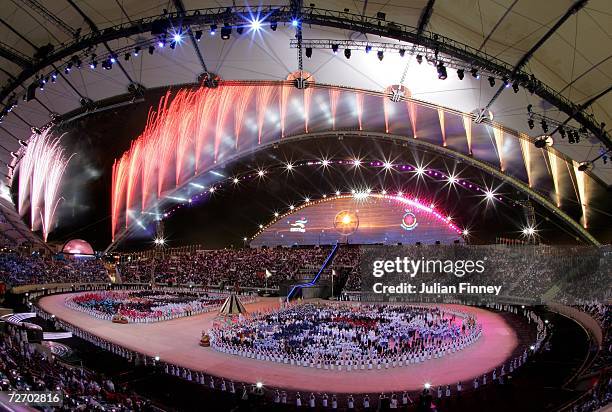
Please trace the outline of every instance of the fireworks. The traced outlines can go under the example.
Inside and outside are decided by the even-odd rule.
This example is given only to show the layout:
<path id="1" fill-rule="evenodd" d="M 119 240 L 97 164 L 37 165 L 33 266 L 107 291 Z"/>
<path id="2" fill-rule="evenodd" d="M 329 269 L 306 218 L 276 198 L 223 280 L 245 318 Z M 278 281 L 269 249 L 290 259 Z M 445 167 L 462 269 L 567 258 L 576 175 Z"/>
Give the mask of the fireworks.
<path id="1" fill-rule="evenodd" d="M 228 148 L 237 149 L 239 137 L 244 126 L 249 105 L 255 104 L 254 111 L 258 143 L 261 143 L 267 111 L 275 96 L 286 104 L 289 95 L 283 96 L 281 90 L 292 90 L 281 82 L 277 85 L 258 86 L 256 94 L 254 85 L 223 85 L 214 89 L 207 88 L 181 90 L 171 99 L 170 91 L 162 97 L 156 111 L 150 112 L 145 129 L 127 152 L 113 165 L 112 202 L 111 209 L 113 241 L 119 227 L 119 220 L 124 218 L 125 228 L 129 225 L 136 199 L 140 196 L 141 210 L 145 210 L 161 197 L 163 192 L 180 186 L 191 176 L 200 173 L 217 161 L 222 152 Z M 232 138 L 231 144 L 223 145 Z"/>
<path id="2" fill-rule="evenodd" d="M 376 96 L 365 91 L 323 86 L 318 87 L 313 83 L 303 90 L 292 87 L 295 76 L 291 75 L 286 82 L 222 82 L 215 88 L 204 87 L 168 92 L 162 97 L 157 107 L 149 113 L 144 130 L 127 151 L 114 163 L 112 189 L 112 237 L 114 242 L 118 232 L 126 228 L 142 214 L 153 208 L 158 212 L 163 209 L 164 198 L 172 198 L 174 192 L 195 177 L 201 175 L 240 153 L 256 150 L 258 146 L 277 142 L 289 136 L 312 132 L 309 123 L 325 130 L 370 130 L 376 130 L 381 125 L 369 123 L 379 114 L 366 111 L 365 98 L 368 94 L 368 106 L 384 108 L 384 131 L 398 133 L 411 130 L 413 138 L 419 138 L 446 146 L 446 139 L 464 131 L 454 129 L 463 126 L 467 143 L 467 153 L 471 155 L 473 139 L 487 137 L 482 146 L 492 143 L 497 152 L 501 169 L 505 169 L 504 147 L 506 131 L 496 125 L 474 125 L 470 115 L 453 113 L 441 108 L 434 110 L 408 98 L 402 104 L 392 105 L 387 95 L 378 96 L 378 102 L 372 101 Z M 20 192 L 39 186 L 41 182 L 32 178 L 29 182 L 20 182 Z M 32 159 L 22 159 L 22 171 L 33 168 Z M 311 104 L 317 104 L 322 110 L 311 110 Z M 433 118 L 440 128 L 431 129 Z M 46 161 L 39 156 L 34 156 L 42 165 Z M 34 203 L 42 202 L 33 195 Z M 295 116 L 294 111 L 302 115 Z"/>
<path id="3" fill-rule="evenodd" d="M 127 228 L 139 213 L 158 205 L 160 200 L 187 182 L 189 178 L 205 172 L 231 153 L 282 138 L 290 132 L 308 132 L 308 126 L 311 119 L 310 107 L 314 90 L 312 86 L 302 90 L 293 88 L 292 74 L 286 82 L 256 84 L 223 82 L 217 88 L 181 89 L 173 97 L 169 91 L 162 97 L 156 110 L 150 112 L 143 132 L 132 144 L 130 148 L 113 166 L 112 200 L 111 210 L 113 242 L 118 231 L 123 227 Z M 338 122 L 342 90 L 330 87 L 327 92 L 329 106 L 324 105 L 333 130 L 339 127 Z M 365 115 L 364 108 L 364 91 L 350 91 L 355 94 L 356 126 L 362 129 Z M 298 95 L 303 102 L 303 119 L 290 125 L 289 106 L 298 100 L 291 100 L 292 95 Z M 416 125 L 416 106 L 410 103 L 409 109 L 413 130 Z M 388 130 L 391 111 L 385 110 L 385 118 Z"/>
<path id="4" fill-rule="evenodd" d="M 70 159 L 59 145 L 61 137 L 55 138 L 49 129 L 39 134 L 35 133 L 31 135 L 19 166 L 18 199 L 18 211 L 23 217 L 29 209 L 31 231 L 42 229 L 43 239 L 46 241 L 53 226 L 56 210 L 60 200 L 59 196 L 60 184 L 66 168 Z"/>

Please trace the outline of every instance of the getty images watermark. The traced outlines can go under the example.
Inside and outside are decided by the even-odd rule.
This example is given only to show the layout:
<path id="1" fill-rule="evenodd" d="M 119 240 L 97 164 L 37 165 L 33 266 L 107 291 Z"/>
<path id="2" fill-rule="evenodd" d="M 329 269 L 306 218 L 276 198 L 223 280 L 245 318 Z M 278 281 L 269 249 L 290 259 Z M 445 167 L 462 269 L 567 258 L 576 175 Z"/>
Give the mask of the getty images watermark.
<path id="1" fill-rule="evenodd" d="M 486 257 L 477 260 L 467 259 L 447 260 L 437 259 L 428 259 L 424 257 L 413 259 L 406 256 L 402 257 L 397 256 L 393 259 L 376 259 L 371 262 L 371 276 L 375 279 L 369 292 L 377 294 L 432 294 L 436 295 L 461 294 L 499 295 L 502 289 L 501 285 L 486 285 L 474 283 L 484 277 Z M 472 281 L 457 281 L 467 275 Z M 411 281 L 404 281 L 407 277 Z"/>
<path id="2" fill-rule="evenodd" d="M 557 247 L 542 246 L 512 247 L 500 245 L 368 245 L 360 247 L 361 300 L 370 301 L 450 301 L 467 299 L 474 301 L 514 301 L 523 304 L 542 304 L 550 302 L 560 302 L 566 304 L 580 303 L 586 300 L 608 300 L 611 283 L 609 273 L 612 266 L 612 248 L 593 248 L 585 246 Z"/>

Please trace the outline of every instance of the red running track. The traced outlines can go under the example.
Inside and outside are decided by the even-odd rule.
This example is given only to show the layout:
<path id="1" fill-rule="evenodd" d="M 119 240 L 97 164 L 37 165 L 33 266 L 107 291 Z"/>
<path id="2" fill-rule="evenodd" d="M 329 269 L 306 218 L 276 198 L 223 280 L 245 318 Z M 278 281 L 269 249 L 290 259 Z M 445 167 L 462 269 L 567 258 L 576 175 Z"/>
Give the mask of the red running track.
<path id="1" fill-rule="evenodd" d="M 363 393 L 384 392 L 421 389 L 426 381 L 435 386 L 469 382 L 475 377 L 492 370 L 510 357 L 518 342 L 516 334 L 500 315 L 483 309 L 458 305 L 441 305 L 476 314 L 478 320 L 483 326 L 483 336 L 475 343 L 466 349 L 439 359 L 434 359 L 418 364 L 381 370 L 335 371 L 287 365 L 250 359 L 218 352 L 212 349 L 198 346 L 201 332 L 211 327 L 216 312 L 162 322 L 146 324 L 118 324 L 94 318 L 84 313 L 70 309 L 63 304 L 67 294 L 44 297 L 39 302 L 40 307 L 61 319 L 98 336 L 132 350 L 158 357 L 163 361 L 234 381 L 261 382 L 269 386 L 299 391 L 337 393 Z M 248 311 L 265 310 L 279 306 L 278 298 L 264 298 L 259 302 L 245 305 Z"/>

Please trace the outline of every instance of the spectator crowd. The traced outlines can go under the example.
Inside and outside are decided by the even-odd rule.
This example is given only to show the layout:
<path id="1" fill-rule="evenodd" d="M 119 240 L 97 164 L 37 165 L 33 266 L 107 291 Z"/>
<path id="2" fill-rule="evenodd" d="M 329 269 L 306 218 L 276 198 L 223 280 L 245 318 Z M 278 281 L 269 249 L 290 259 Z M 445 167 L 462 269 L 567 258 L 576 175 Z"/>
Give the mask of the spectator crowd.
<path id="1" fill-rule="evenodd" d="M 108 274 L 102 262 L 98 259 L 61 259 L 49 258 L 37 255 L 22 256 L 15 253 L 0 253 L 0 281 L 12 286 L 32 284 L 63 283 L 92 282 L 109 282 Z"/>
<path id="2" fill-rule="evenodd" d="M 35 391 L 60 393 L 62 401 L 62 406 L 54 407 L 54 410 L 64 411 L 83 410 L 113 410 L 117 412 L 132 411 L 147 411 L 152 410 L 148 402 L 116 386 L 112 380 L 82 368 L 70 366 L 59 361 L 52 355 L 36 349 L 34 345 L 28 342 L 26 331 L 15 326 L 7 325 L 7 333 L 3 334 L 0 340 L 0 387 L 2 391 Z"/>
<path id="3" fill-rule="evenodd" d="M 264 287 L 266 283 L 270 287 L 278 287 L 279 283 L 285 280 L 296 280 L 304 267 L 311 265 L 322 265 L 328 255 L 331 251 L 331 247 L 303 247 L 305 248 L 243 249 L 226 249 L 199 251 L 195 253 L 181 253 L 163 257 L 151 257 L 120 264 L 119 271 L 123 282 L 150 282 L 152 273 L 157 283 L 165 283 L 170 282 L 178 284 L 213 285 L 224 283 L 230 285 L 238 284 L 243 287 Z"/>

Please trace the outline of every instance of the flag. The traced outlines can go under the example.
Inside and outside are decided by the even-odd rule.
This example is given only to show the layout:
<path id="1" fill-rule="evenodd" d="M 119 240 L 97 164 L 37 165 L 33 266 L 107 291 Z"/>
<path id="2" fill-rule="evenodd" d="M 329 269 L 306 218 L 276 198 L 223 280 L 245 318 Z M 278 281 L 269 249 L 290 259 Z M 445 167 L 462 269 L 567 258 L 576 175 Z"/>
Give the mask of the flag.
<path id="1" fill-rule="evenodd" d="M 265 269 L 265 277 L 268 278 L 272 277 L 272 273 L 267 269 Z"/>

